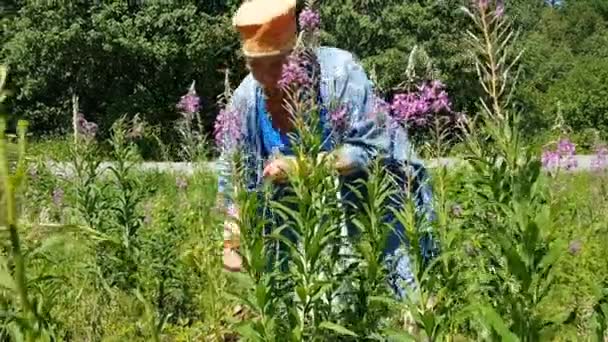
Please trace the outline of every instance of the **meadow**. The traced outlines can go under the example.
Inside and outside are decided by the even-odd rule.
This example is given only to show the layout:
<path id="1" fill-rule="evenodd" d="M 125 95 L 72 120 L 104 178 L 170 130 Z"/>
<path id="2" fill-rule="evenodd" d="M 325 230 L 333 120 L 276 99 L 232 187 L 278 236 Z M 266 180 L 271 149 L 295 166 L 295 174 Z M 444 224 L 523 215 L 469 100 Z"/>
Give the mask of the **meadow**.
<path id="1" fill-rule="evenodd" d="M 98 340 L 111 341 L 218 341 L 239 331 L 242 318 L 235 309 L 240 302 L 235 296 L 235 284 L 241 284 L 222 269 L 221 215 L 215 212 L 216 176 L 208 170 L 198 170 L 191 176 L 167 173 L 141 173 L 129 168 L 138 161 L 135 154 L 105 176 L 89 174 L 91 160 L 83 163 L 80 176 L 64 179 L 33 163 L 19 196 L 21 217 L 19 228 L 28 277 L 28 295 L 40 329 L 51 332 L 55 340 L 88 341 Z M 446 278 L 432 287 L 441 297 L 437 312 L 419 317 L 422 327 L 450 331 L 453 340 L 496 339 L 482 334 L 493 330 L 479 316 L 467 311 L 480 301 L 496 304 L 507 323 L 521 313 L 523 320 L 538 320 L 538 332 L 544 325 L 553 329 L 552 339 L 534 338 L 521 340 L 551 340 L 560 341 L 593 340 L 604 333 L 605 317 L 598 305 L 605 297 L 603 286 L 607 280 L 607 257 L 608 173 L 581 172 L 553 177 L 545 173 L 539 176 L 551 195 L 546 201 L 535 249 L 537 264 L 544 250 L 556 244 L 550 277 L 538 278 L 536 268 L 509 263 L 507 257 L 494 250 L 501 223 L 487 217 L 492 211 L 479 210 L 490 204 L 478 200 L 475 188 L 482 176 L 467 169 L 453 170 L 434 169 L 433 180 L 440 176 L 446 217 L 442 240 L 448 258 L 437 275 Z M 11 294 L 15 284 L 8 281 L 4 273 L 2 287 L 3 309 L 2 336 L 5 341 L 19 329 L 19 300 Z M 543 297 L 523 302 L 526 312 L 518 313 L 512 296 L 523 296 L 520 277 L 529 277 L 551 288 Z M 396 303 L 388 307 L 395 321 L 386 324 L 396 336 L 406 304 Z M 2 272 L 10 272 L 11 259 L 7 240 L 3 240 L 5 253 Z M 526 241 L 523 237 L 517 250 L 525 256 Z M 254 321 L 260 318 L 251 313 L 244 319 Z"/>
<path id="2" fill-rule="evenodd" d="M 439 121 L 417 148 L 429 156 L 442 156 L 455 135 L 459 139 L 464 166 L 429 169 L 434 217 L 427 226 L 412 197 L 392 213 L 406 228 L 410 259 L 417 285 L 403 300 L 396 300 L 387 285 L 381 247 L 392 226 L 381 220 L 390 210 L 382 202 L 394 193 L 392 175 L 379 164 L 371 164 L 360 209 L 350 214 L 361 235 L 347 240 L 340 231 L 344 213 L 339 200 L 329 195 L 337 192 L 336 173 L 317 158 L 320 144 L 313 128 L 318 117 L 305 101 L 295 107 L 296 128 L 303 142 L 296 151 L 297 170 L 289 179 L 293 191 L 281 202 L 268 197 L 274 189 L 265 187 L 255 196 L 244 190 L 241 154 L 231 152 L 236 192 L 234 199 L 241 210 L 237 220 L 240 230 L 244 272 L 230 274 L 222 269 L 223 223 L 228 220 L 217 200 L 217 174 L 200 163 L 208 153 L 194 115 L 184 115 L 180 122 L 181 151 L 194 165 L 194 174 L 142 172 L 136 168 L 142 160 L 141 140 L 150 132 L 140 120 L 121 119 L 113 123 L 109 139 L 100 141 L 91 122 L 81 121 L 74 139 L 58 145 L 58 159 L 72 161 L 74 171 L 64 176 L 47 167 L 51 153 L 43 145 L 28 149 L 27 122 L 19 122 L 17 139 L 7 144 L 5 120 L 0 119 L 0 194 L 0 341 L 444 341 L 605 341 L 608 330 L 608 251 L 608 173 L 605 150 L 598 149 L 596 169 L 572 173 L 574 146 L 564 137 L 541 154 L 522 139 L 519 127 L 521 114 L 511 109 L 509 88 L 517 86 L 510 73 L 517 62 L 507 19 L 500 10 L 480 0 L 478 8 L 464 9 L 477 28 L 469 33 L 471 47 L 480 75 L 479 113 L 444 131 Z M 420 241 L 428 232 L 428 228 L 440 247 L 440 255 L 427 264 L 418 250 Z M 267 268 L 267 253 L 283 243 L 292 257 L 285 268 Z M 266 213 L 288 219 L 271 233 L 263 232 L 269 218 Z M 301 242 L 296 244 L 280 234 L 287 229 L 295 231 Z M 397 118 L 408 119 L 403 106 L 393 106 Z M 98 165 L 106 159 L 114 163 L 102 173 Z"/>

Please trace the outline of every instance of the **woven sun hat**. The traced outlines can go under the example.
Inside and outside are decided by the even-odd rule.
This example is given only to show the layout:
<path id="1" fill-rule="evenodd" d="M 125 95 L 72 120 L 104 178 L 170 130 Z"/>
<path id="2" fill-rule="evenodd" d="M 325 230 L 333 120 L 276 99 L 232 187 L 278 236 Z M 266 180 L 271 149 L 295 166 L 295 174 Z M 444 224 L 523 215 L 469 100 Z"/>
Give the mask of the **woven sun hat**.
<path id="1" fill-rule="evenodd" d="M 233 19 L 233 25 L 239 32 L 242 42 L 242 49 L 245 56 L 252 58 L 278 55 L 287 53 L 295 47 L 297 39 L 296 8 L 296 0 L 250 0 L 244 2 L 237 11 Z"/>

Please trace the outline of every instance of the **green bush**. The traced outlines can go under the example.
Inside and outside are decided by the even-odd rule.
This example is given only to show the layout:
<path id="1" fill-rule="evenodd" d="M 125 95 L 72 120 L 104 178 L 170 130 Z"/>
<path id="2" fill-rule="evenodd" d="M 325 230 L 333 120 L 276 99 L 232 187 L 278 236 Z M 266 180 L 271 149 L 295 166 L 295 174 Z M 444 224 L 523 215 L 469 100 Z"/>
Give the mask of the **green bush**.
<path id="1" fill-rule="evenodd" d="M 231 26 L 231 18 L 240 1 L 215 1 L 163 2 L 129 2 L 65 3 L 8 1 L 0 7 L 0 34 L 3 44 L 0 50 L 0 59 L 12 69 L 9 86 L 17 92 L 7 105 L 10 112 L 29 120 L 35 133 L 64 133 L 70 130 L 72 92 L 78 94 L 81 110 L 88 119 L 99 123 L 103 137 L 107 137 L 109 127 L 118 117 L 140 115 L 144 120 L 161 128 L 162 141 L 174 141 L 173 121 L 178 117 L 175 104 L 194 79 L 202 101 L 202 117 L 208 134 L 217 111 L 215 100 L 222 91 L 223 69 L 230 68 L 232 85 L 238 84 L 247 71 L 238 51 L 239 43 L 236 32 Z M 528 137 L 537 137 L 551 127 L 556 117 L 556 99 L 561 100 L 568 123 L 576 130 L 593 128 L 605 131 L 605 72 L 608 55 L 608 16 L 604 0 L 583 0 L 552 7 L 542 1 L 513 0 L 505 4 L 521 34 L 520 44 L 525 50 L 515 103 L 526 113 L 524 130 Z M 404 79 L 408 56 L 416 46 L 426 52 L 438 78 L 446 84 L 455 110 L 469 114 L 475 113 L 475 103 L 480 95 L 476 82 L 476 72 L 463 44 L 463 31 L 471 25 L 455 9 L 461 4 L 460 0 L 407 2 L 392 0 L 319 0 L 322 17 L 322 42 L 353 52 L 374 77 L 378 88 L 389 96 Z M 148 151 L 146 157 L 157 157 L 158 151 Z"/>
<path id="2" fill-rule="evenodd" d="M 608 130 L 608 58 L 586 57 L 580 59 L 572 69 L 561 79 L 548 89 L 546 103 L 549 110 L 557 112 L 557 104 L 561 104 L 561 108 L 565 121 L 573 130 L 578 131 L 587 128 L 595 128 L 606 138 Z"/>
<path id="3" fill-rule="evenodd" d="M 230 22 L 226 5 L 221 7 L 208 5 L 157 3 L 139 6 L 117 3 L 98 5 L 85 5 L 73 3 L 59 4 L 44 2 L 29 2 L 20 8 L 17 17 L 3 19 L 4 29 L 8 36 L 0 54 L 11 69 L 11 84 L 17 91 L 12 104 L 12 112 L 29 119 L 35 131 L 66 131 L 71 125 L 71 97 L 73 92 L 79 96 L 81 110 L 88 119 L 99 123 L 102 132 L 107 132 L 111 123 L 124 114 L 133 115 L 138 113 L 147 120 L 153 122 L 167 122 L 177 118 L 175 104 L 193 80 L 197 80 L 197 90 L 205 100 L 203 106 L 207 123 L 213 119 L 215 108 L 214 97 L 222 91 L 223 68 L 235 68 L 237 42 L 234 30 L 230 30 Z M 242 77 L 238 70 L 233 77 Z"/>

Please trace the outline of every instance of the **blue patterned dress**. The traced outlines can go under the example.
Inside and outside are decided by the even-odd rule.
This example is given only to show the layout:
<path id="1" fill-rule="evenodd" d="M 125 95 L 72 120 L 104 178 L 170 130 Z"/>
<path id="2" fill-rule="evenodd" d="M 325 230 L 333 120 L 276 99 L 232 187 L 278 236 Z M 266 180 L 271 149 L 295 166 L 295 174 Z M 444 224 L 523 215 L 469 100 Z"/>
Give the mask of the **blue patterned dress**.
<path id="1" fill-rule="evenodd" d="M 385 166 L 398 174 L 404 189 L 406 179 L 414 179 L 410 189 L 415 195 L 418 214 L 426 218 L 426 223 L 434 219 L 431 204 L 431 190 L 426 169 L 413 151 L 403 127 L 380 122 L 372 86 L 363 69 L 350 53 L 336 48 L 321 47 L 316 52 L 320 70 L 319 101 L 323 108 L 330 103 L 340 103 L 348 108 L 345 127 L 338 129 L 322 121 L 328 129 L 323 130 L 325 144 L 323 149 L 332 150 L 339 145 L 337 152 L 341 157 L 355 165 L 355 172 L 342 180 L 344 184 L 352 184 L 357 179 L 365 176 L 365 170 L 372 160 L 378 157 L 382 159 Z M 240 114 L 241 136 L 226 138 L 238 140 L 238 144 L 231 140 L 228 148 L 222 148 L 219 160 L 219 178 L 218 190 L 223 199 L 223 204 L 229 208 L 233 206 L 232 167 L 230 156 L 236 146 L 245 156 L 245 173 L 247 180 L 247 190 L 254 192 L 261 186 L 263 179 L 263 165 L 270 155 L 276 152 L 291 154 L 288 137 L 275 130 L 265 109 L 263 93 L 260 86 L 249 74 L 233 94 L 229 109 Z M 386 219 L 393 223 L 394 233 L 389 237 L 385 252 L 386 261 L 390 274 L 389 281 L 397 297 L 402 297 L 407 289 L 401 285 L 415 286 L 414 277 L 410 268 L 409 257 L 403 246 L 404 236 L 403 227 L 389 214 Z M 428 261 L 439 252 L 427 226 L 418 228 L 427 230 L 421 243 L 421 252 Z M 356 198 L 345 186 L 341 191 L 341 198 L 346 201 L 352 201 Z M 347 222 L 348 232 L 352 234 L 356 230 Z M 327 111 L 323 110 L 320 116 L 327 120 Z"/>

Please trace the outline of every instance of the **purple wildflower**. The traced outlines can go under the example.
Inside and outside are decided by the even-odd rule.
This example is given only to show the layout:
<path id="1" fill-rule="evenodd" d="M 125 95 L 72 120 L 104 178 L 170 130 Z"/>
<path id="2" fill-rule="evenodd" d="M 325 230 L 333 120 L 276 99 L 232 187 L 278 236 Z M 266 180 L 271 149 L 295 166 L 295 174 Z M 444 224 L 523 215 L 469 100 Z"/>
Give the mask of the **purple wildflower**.
<path id="1" fill-rule="evenodd" d="M 578 166 L 578 162 L 576 158 L 576 148 L 574 144 L 567 138 L 562 138 L 557 144 L 556 151 L 551 151 L 545 150 L 541 158 L 543 166 L 548 169 L 564 168 L 567 170 L 572 170 Z"/>
<path id="2" fill-rule="evenodd" d="M 312 83 L 307 71 L 307 62 L 302 58 L 295 54 L 293 54 L 288 57 L 287 62 L 283 65 L 281 79 L 279 80 L 278 85 L 283 88 L 287 88 L 293 85 L 300 86 L 304 86 L 308 85 Z"/>
<path id="3" fill-rule="evenodd" d="M 330 120 L 333 126 L 339 129 L 343 129 L 346 124 L 346 119 L 348 111 L 347 107 L 343 105 L 341 105 L 330 112 Z"/>
<path id="4" fill-rule="evenodd" d="M 582 241 L 578 240 L 573 240 L 575 241 L 570 242 L 568 249 L 569 253 L 573 255 L 575 255 L 579 254 L 582 249 Z"/>
<path id="5" fill-rule="evenodd" d="M 76 122 L 77 130 L 78 134 L 82 135 L 87 138 L 91 138 L 90 139 L 94 138 L 98 130 L 98 125 L 93 122 L 88 122 L 82 113 L 78 113 L 77 118 L 77 124 Z"/>
<path id="6" fill-rule="evenodd" d="M 496 3 L 495 16 L 499 18 L 503 16 L 504 14 L 505 9 L 504 4 L 504 0 L 496 0 Z"/>
<path id="7" fill-rule="evenodd" d="M 413 107 L 414 99 L 412 94 L 397 94 L 394 98 L 391 107 L 393 111 L 395 117 L 400 121 L 409 121 L 411 117 L 415 116 L 415 111 Z"/>
<path id="8" fill-rule="evenodd" d="M 439 80 L 433 80 L 431 83 L 431 88 L 436 91 L 439 91 L 444 89 L 445 87 L 445 85 Z"/>
<path id="9" fill-rule="evenodd" d="M 64 190 L 60 188 L 55 188 L 53 191 L 52 195 L 52 199 L 53 203 L 57 206 L 61 206 L 63 202 L 64 196 Z"/>
<path id="10" fill-rule="evenodd" d="M 224 149 L 229 149 L 237 143 L 241 136 L 241 119 L 240 114 L 237 110 L 222 109 L 216 119 L 214 126 L 214 137 L 217 145 Z"/>
<path id="11" fill-rule="evenodd" d="M 305 8 L 300 14 L 299 19 L 300 26 L 303 30 L 308 32 L 312 32 L 318 29 L 320 25 L 320 16 L 318 12 L 309 8 Z"/>
<path id="12" fill-rule="evenodd" d="M 559 141 L 557 147 L 557 152 L 562 156 L 571 156 L 575 154 L 576 149 L 574 144 L 568 139 L 564 138 Z"/>
<path id="13" fill-rule="evenodd" d="M 604 158 L 604 159 L 608 157 L 608 147 L 605 145 L 599 145 L 595 147 L 595 152 L 597 157 L 600 158 Z"/>
<path id="14" fill-rule="evenodd" d="M 488 4 L 488 0 L 477 0 L 477 5 L 481 10 L 485 10 L 487 8 Z"/>
<path id="15" fill-rule="evenodd" d="M 179 103 L 178 101 L 177 107 L 187 118 L 191 118 L 193 114 L 199 111 L 200 103 L 200 98 L 197 94 L 195 88 L 195 82 L 193 82 L 189 89 L 187 93 L 181 97 Z"/>
<path id="16" fill-rule="evenodd" d="M 595 157 L 593 161 L 592 159 L 592 168 L 597 171 L 601 171 L 607 168 L 608 166 L 608 147 L 605 146 L 607 145 L 600 145 L 595 147 Z"/>
<path id="17" fill-rule="evenodd" d="M 444 91 L 444 86 L 441 82 L 436 80 L 429 84 L 425 83 L 417 87 L 417 91 L 413 92 L 398 94 L 394 97 L 391 108 L 394 116 L 398 121 L 414 123 L 415 125 L 424 126 L 429 122 L 432 115 L 443 113 L 452 113 L 451 104 L 449 100 L 447 92 Z"/>
<path id="18" fill-rule="evenodd" d="M 442 90 L 437 96 L 431 107 L 434 112 L 449 111 L 451 110 L 451 103 L 446 92 Z"/>
<path id="19" fill-rule="evenodd" d="M 546 150 L 543 153 L 543 154 L 541 159 L 543 167 L 544 167 L 548 169 L 553 169 L 558 167 L 560 163 L 560 156 L 557 152 Z"/>
<path id="20" fill-rule="evenodd" d="M 592 170 L 597 171 L 601 171 L 605 169 L 606 167 L 606 166 L 605 162 L 599 159 L 596 158 L 591 161 L 591 166 Z"/>

